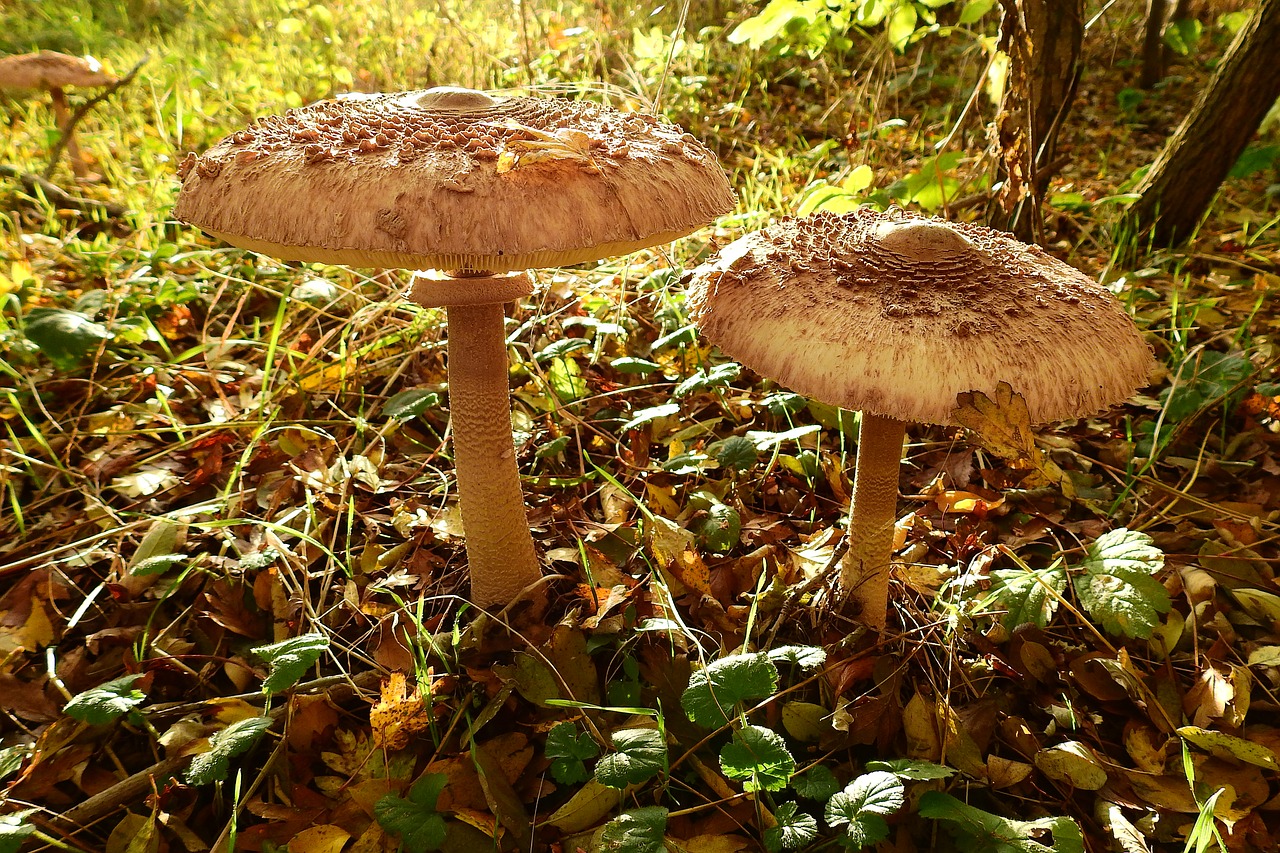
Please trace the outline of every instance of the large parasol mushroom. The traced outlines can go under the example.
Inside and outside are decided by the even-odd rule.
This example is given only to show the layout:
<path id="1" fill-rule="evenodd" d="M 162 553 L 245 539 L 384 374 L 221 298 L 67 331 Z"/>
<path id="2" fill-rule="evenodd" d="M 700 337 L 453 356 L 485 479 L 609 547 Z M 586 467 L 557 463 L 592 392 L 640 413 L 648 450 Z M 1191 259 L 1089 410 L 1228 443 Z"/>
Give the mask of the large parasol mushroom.
<path id="1" fill-rule="evenodd" d="M 899 467 L 907 422 L 949 423 L 960 393 L 975 391 L 994 397 L 998 383 L 1009 382 L 1025 399 L 1034 424 L 1088 416 L 1125 399 L 1146 382 L 1152 354 L 1116 298 L 1088 277 L 1037 248 L 985 227 L 862 209 L 846 215 L 821 214 L 799 219 L 788 218 L 735 241 L 695 272 L 688 300 L 691 316 L 704 335 L 734 359 L 800 393 L 862 412 L 848 539 L 840 580 L 842 595 L 853 600 L 866 625 L 885 628 Z"/>
<path id="2" fill-rule="evenodd" d="M 483 606 L 506 604 L 541 574 L 528 528 L 512 438 L 502 304 L 532 291 L 525 269 L 587 262 L 666 242 L 691 232 L 733 207 L 733 193 L 713 154 L 677 126 L 589 103 L 552 98 L 498 97 L 474 90 L 446 87 L 424 91 L 329 100 L 260 120 L 181 165 L 183 184 L 174 215 L 232 244 L 288 260 L 447 271 L 445 277 L 419 277 L 409 298 L 423 305 L 447 307 L 450 398 L 456 467 L 474 601 Z"/>

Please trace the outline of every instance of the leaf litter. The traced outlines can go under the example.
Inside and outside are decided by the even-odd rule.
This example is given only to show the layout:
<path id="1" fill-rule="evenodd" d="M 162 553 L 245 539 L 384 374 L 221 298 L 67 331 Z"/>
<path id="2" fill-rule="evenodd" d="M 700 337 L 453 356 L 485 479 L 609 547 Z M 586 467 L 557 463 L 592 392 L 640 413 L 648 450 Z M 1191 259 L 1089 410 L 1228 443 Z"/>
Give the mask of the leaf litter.
<path id="1" fill-rule="evenodd" d="M 1280 743 L 1280 592 L 1274 583 L 1280 482 L 1270 305 L 1280 253 L 1264 242 L 1242 251 L 1243 224 L 1218 214 L 1192 249 L 1126 273 L 1137 317 L 1165 348 L 1166 373 L 1147 396 L 1104 416 L 1034 433 L 1012 393 L 957 401 L 970 430 L 914 429 L 903 477 L 895 614 L 903 633 L 876 641 L 823 607 L 825 579 L 838 554 L 852 433 L 837 415 L 787 396 L 693 340 L 666 259 L 650 254 L 590 273 L 563 273 L 510 316 L 518 451 L 530 485 L 530 520 L 558 575 L 546 600 L 483 616 L 460 604 L 465 569 L 452 482 L 440 317 L 396 304 L 397 275 L 280 267 L 182 235 L 171 254 L 119 251 L 100 269 L 75 238 L 31 243 L 10 261 L 14 291 L 29 309 L 28 348 L 11 357 L 30 383 L 5 387 L 0 532 L 0 681 L 5 717 L 0 766 L 11 811 L 0 844 L 39 831 L 89 848 L 208 850 L 232 832 L 244 850 L 529 849 L 531 840 L 565 849 L 801 849 L 823 838 L 1011 850 L 1180 849 L 1207 812 L 1231 850 L 1273 850 Z M 74 299 L 95 290 L 129 298 L 165 341 L 131 342 L 116 319 Z M 580 154 L 569 137 L 507 163 Z M 1063 178 L 1109 194 L 1077 157 Z M 140 276 L 166 284 L 153 302 L 126 293 Z M 906 132 L 889 127 L 866 146 L 910 148 Z M 1053 227 L 1068 242 L 1083 223 L 1060 209 Z M 779 116 L 806 119 L 794 94 Z M 741 171 L 743 154 L 726 142 L 726 161 Z"/>

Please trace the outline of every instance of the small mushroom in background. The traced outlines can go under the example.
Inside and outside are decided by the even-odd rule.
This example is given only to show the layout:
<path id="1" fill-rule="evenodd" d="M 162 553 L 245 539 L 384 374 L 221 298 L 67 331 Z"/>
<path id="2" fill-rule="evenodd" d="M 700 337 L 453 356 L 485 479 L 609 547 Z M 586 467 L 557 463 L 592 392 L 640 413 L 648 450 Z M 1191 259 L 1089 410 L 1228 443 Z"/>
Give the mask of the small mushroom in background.
<path id="1" fill-rule="evenodd" d="M 787 218 L 733 242 L 695 272 L 688 300 L 692 322 L 728 355 L 797 392 L 862 413 L 846 551 L 841 568 L 839 593 L 871 628 L 885 629 L 898 478 L 907 422 L 949 424 L 959 393 L 981 392 L 994 398 L 998 384 L 1006 382 L 1025 398 L 1033 424 L 1085 417 L 1122 401 L 1146 383 L 1153 355 L 1115 296 L 1083 274 L 1039 249 L 987 228 L 920 217 L 897 210 L 886 213 L 865 209 L 842 215 L 823 213 L 804 218 Z"/>
<path id="2" fill-rule="evenodd" d="M 68 134 L 65 145 L 75 176 L 80 179 L 89 178 L 90 172 L 70 127 L 71 115 L 64 89 L 71 87 L 92 88 L 107 86 L 117 82 L 117 77 L 105 71 L 97 60 L 90 57 L 77 57 L 53 51 L 43 51 L 34 53 L 0 57 L 0 88 L 43 89 L 50 93 L 54 113 L 60 132 Z"/>
<path id="3" fill-rule="evenodd" d="M 593 103 L 556 98 L 499 97 L 469 89 L 443 87 L 431 90 L 328 100 L 259 120 L 198 156 L 189 153 L 181 168 L 182 187 L 174 215 L 234 245 L 288 260 L 447 272 L 441 276 L 417 276 L 409 300 L 447 311 L 449 393 L 456 471 L 474 601 L 481 606 L 504 605 L 540 578 L 540 566 L 526 518 L 512 434 L 503 304 L 533 292 L 526 270 L 588 262 L 672 241 L 699 228 L 733 207 L 734 195 L 715 155 L 678 127 L 641 114 L 628 114 Z"/>

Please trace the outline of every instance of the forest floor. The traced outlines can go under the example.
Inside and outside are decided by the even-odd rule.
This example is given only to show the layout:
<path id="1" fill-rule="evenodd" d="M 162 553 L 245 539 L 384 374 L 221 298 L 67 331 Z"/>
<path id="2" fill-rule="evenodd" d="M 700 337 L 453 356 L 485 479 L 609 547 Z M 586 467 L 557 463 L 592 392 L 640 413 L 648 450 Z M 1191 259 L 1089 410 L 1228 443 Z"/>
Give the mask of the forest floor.
<path id="1" fill-rule="evenodd" d="M 716 851 L 853 848 L 1007 851 L 1275 849 L 1280 842 L 1280 385 L 1275 384 L 1280 280 L 1280 145 L 1274 124 L 1253 143 L 1195 238 L 1178 250 L 1136 251 L 1109 236 L 1129 190 L 1203 87 L 1240 19 L 1209 11 L 1157 90 L 1136 90 L 1142 3 L 1094 9 L 1079 95 L 1063 129 L 1064 168 L 1050 190 L 1045 248 L 1113 289 L 1133 315 L 1159 361 L 1150 386 L 1100 417 L 1043 426 L 1022 456 L 956 427 L 912 427 L 900 482 L 898 562 L 889 631 L 876 636 L 831 608 L 824 587 L 846 521 L 857 417 L 795 395 L 729 361 L 690 329 L 680 272 L 778 215 L 873 202 L 973 221 L 992 170 L 984 129 L 994 108 L 981 90 L 996 13 L 894 50 L 880 27 L 807 52 L 822 27 L 797 25 L 753 51 L 726 38 L 752 11 L 735 2 L 694 3 L 684 39 L 671 51 L 679 3 L 656 10 L 621 2 L 378 4 L 261 0 L 195 4 L 12 1 L 0 10 L 0 50 L 91 52 L 122 73 L 145 59 L 140 76 L 85 116 L 79 137 L 97 178 L 77 185 L 64 159 L 51 178 L 78 198 L 119 206 L 124 212 L 60 201 L 5 177 L 0 279 L 0 850 L 411 850 Z M 538 291 L 507 312 L 516 441 L 534 536 L 545 558 L 546 586 L 503 614 L 470 606 L 452 470 L 442 314 L 403 301 L 411 273 L 283 263 L 228 247 L 171 219 L 178 161 L 262 116 L 346 90 L 387 91 L 446 83 L 597 97 L 636 110 L 661 91 L 661 111 L 718 152 L 740 197 L 736 212 L 674 245 L 587 267 L 537 272 Z M 53 143 L 47 99 L 5 91 L 0 163 L 38 174 Z M 1070 490 L 1035 482 L 1041 452 L 1067 474 Z"/>

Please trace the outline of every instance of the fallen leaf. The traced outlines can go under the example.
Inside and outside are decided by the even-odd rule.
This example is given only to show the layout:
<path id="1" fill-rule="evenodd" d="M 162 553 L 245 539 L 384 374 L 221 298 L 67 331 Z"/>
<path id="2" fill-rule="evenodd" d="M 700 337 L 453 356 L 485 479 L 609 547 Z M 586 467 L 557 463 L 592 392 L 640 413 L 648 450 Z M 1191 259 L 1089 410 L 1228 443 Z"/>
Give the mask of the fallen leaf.
<path id="1" fill-rule="evenodd" d="M 1194 726 L 1183 726 L 1176 731 L 1179 735 L 1198 748 L 1219 758 L 1239 760 L 1269 770 L 1280 770 L 1280 764 L 1275 753 L 1265 746 L 1231 735 Z"/>
<path id="2" fill-rule="evenodd" d="M 1052 779 L 1070 784 L 1074 788 L 1082 790 L 1098 790 L 1107 783 L 1107 774 L 1096 755 L 1085 745 L 1075 741 L 1069 741 L 1037 752 L 1033 759 L 1035 766 Z"/>
<path id="3" fill-rule="evenodd" d="M 326 824 L 305 829 L 294 836 L 288 843 L 287 848 L 290 853 L 338 853 L 352 836 L 340 827 L 330 824 Z"/>
<path id="4" fill-rule="evenodd" d="M 1024 397 L 1015 393 L 1008 382 L 999 382 L 993 399 L 978 391 L 966 392 L 957 395 L 957 407 L 951 414 L 952 420 L 972 431 L 985 449 L 1010 463 L 1013 468 L 1027 470 L 1031 472 L 1022 483 L 1027 486 L 1057 484 L 1068 498 L 1075 498 L 1075 489 L 1070 477 L 1036 445 L 1028 408 Z"/>

